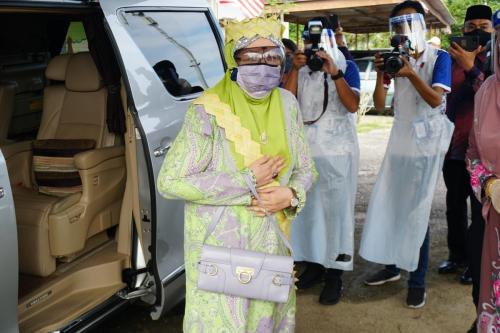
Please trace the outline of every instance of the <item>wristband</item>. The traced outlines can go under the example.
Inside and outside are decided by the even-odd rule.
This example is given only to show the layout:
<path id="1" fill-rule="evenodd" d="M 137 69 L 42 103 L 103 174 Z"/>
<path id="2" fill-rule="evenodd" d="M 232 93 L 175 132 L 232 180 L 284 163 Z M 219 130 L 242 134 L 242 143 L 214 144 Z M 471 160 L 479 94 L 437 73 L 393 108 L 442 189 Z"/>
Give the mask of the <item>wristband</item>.
<path id="1" fill-rule="evenodd" d="M 331 79 L 334 80 L 334 81 L 344 77 L 344 75 L 343 71 L 339 69 L 336 75 L 331 75 Z"/>

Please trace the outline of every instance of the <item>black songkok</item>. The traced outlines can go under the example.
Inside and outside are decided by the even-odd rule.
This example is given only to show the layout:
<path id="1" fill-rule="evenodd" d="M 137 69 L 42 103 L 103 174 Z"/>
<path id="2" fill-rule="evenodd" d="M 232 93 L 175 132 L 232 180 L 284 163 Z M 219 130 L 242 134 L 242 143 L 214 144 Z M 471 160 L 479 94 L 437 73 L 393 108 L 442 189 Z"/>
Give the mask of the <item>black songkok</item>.
<path id="1" fill-rule="evenodd" d="M 474 5 L 467 8 L 465 19 L 464 21 L 467 21 L 477 19 L 484 19 L 491 20 L 492 14 L 492 10 L 489 6 L 485 5 Z"/>

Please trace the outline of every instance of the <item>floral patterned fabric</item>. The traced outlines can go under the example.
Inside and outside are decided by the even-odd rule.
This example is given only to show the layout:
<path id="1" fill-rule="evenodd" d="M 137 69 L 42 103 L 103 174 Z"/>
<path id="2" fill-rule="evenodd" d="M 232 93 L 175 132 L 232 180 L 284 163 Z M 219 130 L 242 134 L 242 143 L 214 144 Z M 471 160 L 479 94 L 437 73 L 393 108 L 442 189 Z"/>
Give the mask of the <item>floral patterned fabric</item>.
<path id="1" fill-rule="evenodd" d="M 480 295 L 478 309 L 478 332 L 485 333 L 496 333 L 500 332 L 500 214 L 491 206 L 487 216 L 487 222 L 485 225 L 485 235 L 484 239 L 481 263 L 481 280 Z"/>
<path id="2" fill-rule="evenodd" d="M 480 160 L 476 159 L 469 162 L 468 170 L 471 176 L 471 186 L 475 195 L 480 202 L 482 199 L 482 191 L 484 186 L 486 182 L 492 175 L 481 162 Z"/>
<path id="3" fill-rule="evenodd" d="M 209 333 L 284 332 L 293 332 L 295 325 L 295 290 L 291 287 L 290 296 L 287 303 L 277 303 L 241 298 L 199 290 L 196 286 L 198 277 L 197 265 L 207 227 L 210 223 L 218 206 L 226 207 L 214 232 L 208 237 L 206 244 L 220 246 L 233 247 L 274 254 L 289 255 L 288 250 L 271 224 L 271 217 L 260 218 L 255 216 L 246 209 L 251 201 L 251 193 L 246 180 L 249 175 L 248 169 L 237 170 L 223 131 L 216 124 L 215 118 L 207 114 L 202 106 L 190 106 L 183 127 L 171 148 L 159 174 L 157 186 L 160 193 L 165 197 L 171 199 L 182 199 L 186 201 L 185 210 L 184 243 L 186 279 L 186 304 L 184 320 L 184 332 L 190 333 L 199 332 Z M 306 193 L 313 183 L 315 171 L 304 136 L 302 123 L 295 98 L 286 91 L 281 90 L 283 102 L 283 112 L 288 120 L 286 129 L 290 148 L 292 172 L 288 174 L 289 179 L 279 179 L 280 183 L 294 188 L 299 195 L 300 207 L 304 205 Z"/>
<path id="4" fill-rule="evenodd" d="M 488 179 L 500 177 L 500 161 L 499 157 L 500 145 L 500 135 L 498 129 L 500 121 L 498 90 L 500 77 L 490 76 L 475 95 L 475 109 L 473 126 L 470 134 L 467 155 L 468 167 L 471 174 L 471 184 L 476 195 L 483 202 L 483 216 L 485 220 L 485 226 L 481 264 L 481 276 L 478 309 L 478 324 L 477 331 L 483 333 L 500 332 L 500 215 L 491 204 L 491 199 L 485 196 L 484 189 Z"/>

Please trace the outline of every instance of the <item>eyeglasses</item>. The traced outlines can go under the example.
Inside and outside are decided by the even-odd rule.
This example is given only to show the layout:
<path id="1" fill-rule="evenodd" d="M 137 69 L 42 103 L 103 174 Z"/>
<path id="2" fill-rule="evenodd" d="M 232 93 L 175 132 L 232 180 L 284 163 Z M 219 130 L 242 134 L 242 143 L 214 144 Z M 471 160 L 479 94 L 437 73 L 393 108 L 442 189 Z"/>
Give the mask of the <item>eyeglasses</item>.
<path id="1" fill-rule="evenodd" d="M 265 64 L 276 66 L 280 65 L 284 59 L 284 55 L 283 50 L 279 47 L 255 47 L 251 48 L 245 48 L 238 51 L 235 55 L 238 65 Z"/>

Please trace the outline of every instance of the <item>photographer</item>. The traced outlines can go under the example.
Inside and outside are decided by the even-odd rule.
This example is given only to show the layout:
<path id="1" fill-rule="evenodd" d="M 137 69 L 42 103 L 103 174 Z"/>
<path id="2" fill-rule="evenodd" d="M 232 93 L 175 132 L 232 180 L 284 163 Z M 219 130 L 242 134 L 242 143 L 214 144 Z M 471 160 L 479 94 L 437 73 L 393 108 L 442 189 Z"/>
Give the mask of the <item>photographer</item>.
<path id="1" fill-rule="evenodd" d="M 448 95 L 446 113 L 455 126 L 451 144 L 443 166 L 443 175 L 447 190 L 446 198 L 447 208 L 448 240 L 449 258 L 439 266 L 439 274 L 454 273 L 460 265 L 465 265 L 469 256 L 468 268 L 461 277 L 461 283 L 468 283 L 473 282 L 473 299 L 476 306 L 479 290 L 479 283 L 480 263 L 484 223 L 481 212 L 482 206 L 473 194 L 470 184 L 470 177 L 466 168 L 465 157 L 468 142 L 469 134 L 473 124 L 475 95 L 479 88 L 490 73 L 487 62 L 486 46 L 494 30 L 491 21 L 492 12 L 491 8 L 485 5 L 474 5 L 467 9 L 464 25 L 462 29 L 464 36 L 462 40 L 469 41 L 473 38 L 478 38 L 480 46 L 472 45 L 473 50 L 467 50 L 454 42 L 449 50 L 452 60 L 452 92 Z M 467 198 L 470 198 L 471 217 L 472 221 L 469 231 L 467 231 L 468 219 Z"/>
<path id="2" fill-rule="evenodd" d="M 426 43 L 424 10 L 419 1 L 405 1 L 395 6 L 390 15 L 391 43 L 396 49 L 391 53 L 376 56 L 377 80 L 374 96 L 375 107 L 380 110 L 384 108 L 388 86 L 393 77 L 395 82 L 394 103 L 394 122 L 384 160 L 371 196 L 361 242 L 360 255 L 370 261 L 387 265 L 384 269 L 365 280 L 365 284 L 373 286 L 400 279 L 400 268 L 411 272 L 408 283 L 407 306 L 411 308 L 418 308 L 425 305 L 425 275 L 427 270 L 429 250 L 429 232 L 428 225 L 433 196 L 446 151 L 449 145 L 453 129 L 453 125 L 444 114 L 445 102 L 445 93 L 450 92 L 451 78 L 451 60 L 447 53 Z"/>
<path id="3" fill-rule="evenodd" d="M 306 261 L 306 270 L 299 278 L 297 285 L 299 289 L 308 288 L 321 281 L 324 275 L 325 283 L 319 299 L 320 304 L 333 305 L 340 301 L 342 288 L 341 276 L 344 270 L 352 270 L 353 265 L 354 219 L 354 207 L 357 182 L 359 151 L 355 126 L 348 116 L 358 110 L 360 81 L 358 69 L 353 62 L 347 61 L 336 45 L 335 36 L 326 19 L 319 18 L 309 21 L 303 36 L 306 49 L 304 53 L 297 53 L 293 60 L 293 66 L 286 87 L 297 96 L 304 121 L 306 134 L 314 161 L 319 174 L 317 184 L 308 196 L 308 204 L 292 226 L 292 244 L 295 254 L 295 261 Z"/>

